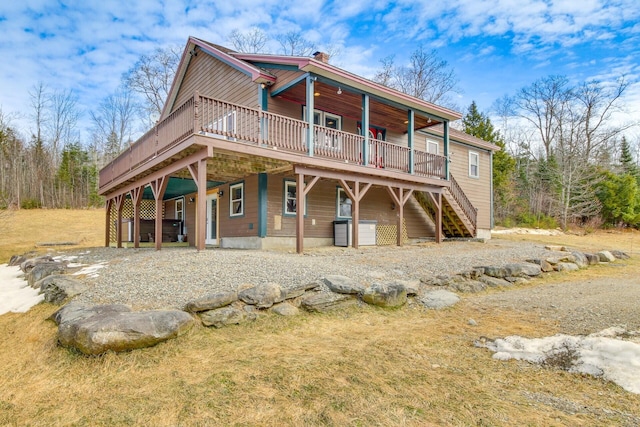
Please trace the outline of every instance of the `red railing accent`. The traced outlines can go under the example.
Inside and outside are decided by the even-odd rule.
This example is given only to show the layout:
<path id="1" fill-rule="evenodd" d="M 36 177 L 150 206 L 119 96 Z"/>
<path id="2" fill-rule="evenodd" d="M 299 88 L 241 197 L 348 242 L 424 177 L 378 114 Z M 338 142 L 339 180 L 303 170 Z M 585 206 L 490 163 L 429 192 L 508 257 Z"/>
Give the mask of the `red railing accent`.
<path id="1" fill-rule="evenodd" d="M 168 150 L 195 133 L 225 138 L 229 140 L 301 153 L 306 153 L 310 150 L 307 143 L 308 123 L 303 121 L 203 96 L 196 92 L 192 98 L 188 100 L 141 137 L 108 165 L 100 171 L 100 188 L 105 186 L 160 154 Z M 314 156 L 362 165 L 364 140 L 364 136 L 315 125 L 314 130 Z M 409 148 L 387 142 L 376 140 L 369 140 L 367 166 L 382 168 L 409 173 Z M 414 150 L 414 174 L 444 179 L 444 157 Z"/>

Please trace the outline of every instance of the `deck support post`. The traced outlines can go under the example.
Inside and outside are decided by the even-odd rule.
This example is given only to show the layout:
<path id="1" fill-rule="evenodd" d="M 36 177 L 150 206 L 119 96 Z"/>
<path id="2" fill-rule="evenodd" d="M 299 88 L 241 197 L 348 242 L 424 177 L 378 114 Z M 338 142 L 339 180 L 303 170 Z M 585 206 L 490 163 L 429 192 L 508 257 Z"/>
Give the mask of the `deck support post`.
<path id="1" fill-rule="evenodd" d="M 197 190 L 196 221 L 196 228 L 195 235 L 196 249 L 200 251 L 205 249 L 207 215 L 206 208 L 206 198 L 207 158 L 201 158 L 196 162 L 188 165 L 187 168 L 196 184 Z"/>
<path id="2" fill-rule="evenodd" d="M 443 239 L 442 222 L 442 193 L 430 193 L 429 191 L 428 195 L 436 209 L 435 216 L 435 239 L 436 243 L 442 243 Z"/>
<path id="3" fill-rule="evenodd" d="M 155 200 L 155 205 L 156 209 L 155 216 L 155 246 L 156 250 L 160 250 L 162 246 L 162 216 L 163 198 L 168 182 L 168 176 L 164 176 L 160 177 L 150 183 Z"/>
<path id="4" fill-rule="evenodd" d="M 116 197 L 116 209 L 117 213 L 116 234 L 117 248 L 122 248 L 122 212 L 124 201 L 126 198 L 126 192 L 125 194 L 121 194 Z"/>
<path id="5" fill-rule="evenodd" d="M 105 247 L 109 247 L 110 245 L 110 231 L 111 223 L 110 225 L 111 219 L 111 208 L 113 200 L 114 199 L 106 199 L 105 206 L 105 211 L 106 215 L 105 222 Z"/>
<path id="6" fill-rule="evenodd" d="M 134 221 L 133 228 L 134 248 L 139 248 L 140 244 L 140 208 L 144 186 L 140 186 L 135 188 L 130 191 L 130 196 L 132 200 L 134 217 L 133 220 Z"/>
<path id="7" fill-rule="evenodd" d="M 305 204 L 306 196 L 313 187 L 319 180 L 320 176 L 314 176 L 309 183 L 305 185 L 304 177 L 305 178 L 304 173 L 297 173 L 296 178 L 296 249 L 297 253 L 302 254 L 304 250 L 304 226 Z"/>
<path id="8" fill-rule="evenodd" d="M 352 245 L 354 249 L 358 249 L 359 245 L 359 215 L 360 211 L 359 207 L 361 199 L 364 197 L 373 184 L 367 183 L 364 187 L 360 188 L 360 181 L 358 180 L 353 181 L 353 190 L 344 179 L 339 179 L 340 184 L 352 202 Z"/>

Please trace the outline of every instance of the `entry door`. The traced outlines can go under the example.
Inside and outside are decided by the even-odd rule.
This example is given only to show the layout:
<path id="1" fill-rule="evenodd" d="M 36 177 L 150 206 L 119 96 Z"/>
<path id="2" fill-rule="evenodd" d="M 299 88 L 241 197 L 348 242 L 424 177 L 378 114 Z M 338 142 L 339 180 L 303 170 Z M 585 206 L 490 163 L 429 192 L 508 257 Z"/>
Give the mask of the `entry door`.
<path id="1" fill-rule="evenodd" d="M 206 211 L 207 211 L 206 220 L 206 233 L 205 244 L 210 245 L 217 245 L 217 232 L 218 210 L 217 204 L 218 198 L 217 194 L 208 195 L 206 200 L 207 204 Z"/>

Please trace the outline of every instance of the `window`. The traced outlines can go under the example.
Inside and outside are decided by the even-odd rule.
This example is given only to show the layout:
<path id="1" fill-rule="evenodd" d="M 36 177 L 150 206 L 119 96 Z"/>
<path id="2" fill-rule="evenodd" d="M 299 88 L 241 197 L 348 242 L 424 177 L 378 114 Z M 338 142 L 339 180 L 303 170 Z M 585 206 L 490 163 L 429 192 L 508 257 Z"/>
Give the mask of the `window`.
<path id="1" fill-rule="evenodd" d="M 346 218 L 351 218 L 352 216 L 351 211 L 352 203 L 351 199 L 347 195 L 343 188 L 338 188 L 337 193 L 337 217 Z"/>
<path id="2" fill-rule="evenodd" d="M 314 110 L 314 124 L 318 126 L 315 129 L 315 138 L 314 143 L 317 147 L 322 148 L 329 149 L 333 151 L 339 151 L 341 148 L 341 136 L 322 129 L 329 129 L 342 130 L 342 119 L 340 116 L 319 110 Z M 306 105 L 303 108 L 303 120 L 306 120 Z"/>
<path id="3" fill-rule="evenodd" d="M 230 186 L 230 216 L 241 216 L 244 214 L 243 209 L 244 187 L 244 183 L 239 183 Z"/>
<path id="4" fill-rule="evenodd" d="M 438 155 L 439 153 L 439 145 L 437 141 L 428 139 L 426 141 L 426 149 L 427 153 Z"/>
<path id="5" fill-rule="evenodd" d="M 297 186 L 296 182 L 292 181 L 284 181 L 284 215 L 295 215 L 297 212 Z M 306 214 L 306 205 L 304 211 L 305 216 Z"/>
<path id="6" fill-rule="evenodd" d="M 469 152 L 469 176 L 474 178 L 478 178 L 479 176 L 479 154 L 475 152 Z"/>
<path id="7" fill-rule="evenodd" d="M 175 200 L 175 219 L 179 220 L 183 220 L 184 204 L 184 200 L 185 199 L 181 198 Z"/>

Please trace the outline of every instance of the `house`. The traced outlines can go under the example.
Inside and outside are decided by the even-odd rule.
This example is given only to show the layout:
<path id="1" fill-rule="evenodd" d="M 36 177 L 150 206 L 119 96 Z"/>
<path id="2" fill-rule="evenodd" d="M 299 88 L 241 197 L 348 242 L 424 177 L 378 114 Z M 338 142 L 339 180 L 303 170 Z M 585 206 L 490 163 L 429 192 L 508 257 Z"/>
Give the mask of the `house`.
<path id="1" fill-rule="evenodd" d="M 99 191 L 106 199 L 106 246 L 113 240 L 119 248 L 123 241 L 154 241 L 158 250 L 164 241 L 185 241 L 201 250 L 207 245 L 236 248 L 296 247 L 298 252 L 309 246 L 340 244 L 401 244 L 416 239 L 431 238 L 440 243 L 444 237 L 490 237 L 492 214 L 492 154 L 499 147 L 450 128 L 450 123 L 462 117 L 459 113 L 393 90 L 329 64 L 325 54 L 308 57 L 240 53 L 191 37 L 184 51 L 162 115 L 155 126 L 100 171 Z"/>

